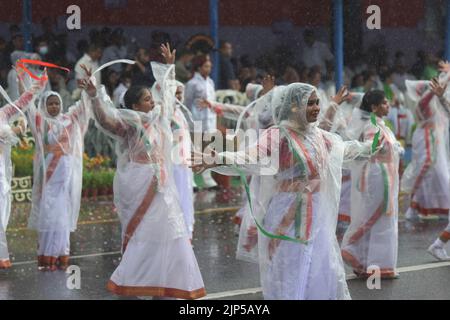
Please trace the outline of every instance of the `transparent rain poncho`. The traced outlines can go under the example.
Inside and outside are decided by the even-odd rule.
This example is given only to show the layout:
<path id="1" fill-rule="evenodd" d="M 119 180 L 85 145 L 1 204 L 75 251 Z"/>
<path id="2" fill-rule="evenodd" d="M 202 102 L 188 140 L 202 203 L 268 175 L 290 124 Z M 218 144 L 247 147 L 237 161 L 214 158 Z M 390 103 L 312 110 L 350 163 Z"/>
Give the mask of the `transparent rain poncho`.
<path id="1" fill-rule="evenodd" d="M 42 89 L 45 85 L 45 82 L 41 82 L 40 87 L 31 88 L 20 96 L 18 100 L 14 102 L 10 100 L 4 89 L 0 86 L 0 92 L 9 103 L 0 109 L 0 268 L 10 266 L 9 260 L 9 256 L 6 238 L 6 232 L 11 210 L 11 184 L 13 176 L 13 171 L 11 159 L 11 147 L 20 141 L 12 129 L 11 125 L 21 116 L 23 116 L 25 111 L 32 105 Z"/>
<path id="2" fill-rule="evenodd" d="M 341 247 L 344 260 L 358 273 L 366 275 L 368 266 L 378 266 L 382 276 L 394 276 L 397 261 L 398 237 L 398 203 L 399 181 L 399 160 L 403 150 L 392 131 L 387 127 L 382 119 L 358 108 L 353 111 L 352 119 L 348 125 L 347 138 L 372 143 L 378 132 L 382 143 L 381 149 L 368 160 L 364 159 L 355 159 L 351 166 L 352 187 L 351 192 L 351 223 L 345 234 Z M 376 121 L 376 127 L 372 123 Z"/>
<path id="3" fill-rule="evenodd" d="M 280 90 L 272 97 L 271 106 L 274 125 L 265 131 L 254 145 L 242 146 L 240 152 L 224 152 L 217 155 L 226 165 L 212 169 L 222 174 L 240 175 L 246 185 L 244 174 L 260 176 L 259 190 L 255 192 L 246 186 L 252 216 L 258 229 L 258 252 L 264 297 L 268 299 L 346 299 L 350 298 L 346 283 L 343 263 L 335 233 L 337 220 L 341 181 L 341 174 L 344 163 L 361 157 L 366 158 L 370 156 L 373 148 L 370 143 L 362 143 L 355 141 L 343 142 L 340 136 L 321 130 L 316 123 L 308 123 L 306 112 L 307 102 L 316 89 L 308 84 L 294 83 Z M 291 110 L 294 104 L 300 109 L 295 119 Z M 254 201 L 258 201 L 261 205 L 253 206 Z"/>
<path id="4" fill-rule="evenodd" d="M 449 95 L 449 89 L 440 100 L 430 91 L 430 81 L 406 81 L 407 92 L 406 97 L 407 105 L 415 115 L 417 122 L 417 126 L 412 138 L 412 160 L 405 170 L 401 182 L 401 191 L 409 196 L 411 201 L 410 207 L 422 214 L 447 214 L 450 207 L 449 182 L 450 177 L 449 172 L 449 134 L 448 130 L 449 124 L 450 107 L 448 103 Z M 448 83 L 448 75 L 444 74 L 440 76 L 440 83 Z"/>
<path id="5" fill-rule="evenodd" d="M 344 140 L 348 140 L 346 136 L 346 130 L 352 118 L 353 110 L 361 105 L 364 94 L 355 92 L 350 92 L 348 99 L 338 106 L 331 128 L 330 132 L 336 133 L 340 135 Z"/>
<path id="6" fill-rule="evenodd" d="M 47 91 L 42 95 L 37 108 L 29 108 L 28 113 L 29 125 L 35 141 L 35 155 L 33 165 L 33 181 L 32 210 L 29 221 L 29 228 L 44 232 L 52 232 L 68 230 L 72 232 L 76 230 L 80 207 L 82 184 L 84 137 L 91 117 L 90 106 L 90 99 L 86 92 L 82 93 L 81 100 L 69 108 L 67 113 L 63 113 L 63 105 L 61 97 L 57 92 Z M 57 97 L 60 103 L 60 113 L 54 117 L 47 112 L 47 101 L 52 96 Z"/>
<path id="7" fill-rule="evenodd" d="M 254 134 L 246 135 L 254 139 L 244 140 L 245 136 L 239 140 L 237 140 L 239 144 L 246 143 L 252 144 L 257 143 L 258 136 L 261 131 L 273 125 L 273 116 L 271 106 L 272 98 L 283 90 L 284 86 L 280 87 L 276 87 L 262 97 L 258 97 L 259 92 L 262 90 L 262 86 L 251 85 L 255 92 L 253 95 L 254 99 L 244 110 L 241 114 L 238 121 L 236 132 L 240 131 L 242 134 L 246 130 L 253 130 Z M 236 254 L 236 258 L 245 261 L 258 263 L 257 232 L 257 227 L 251 214 L 251 210 L 247 195 L 244 191 L 243 198 L 243 206 L 236 214 L 234 221 L 240 224 L 239 236 Z M 253 196 L 253 201 L 252 203 L 254 211 L 259 211 L 258 207 L 262 206 L 259 195 L 261 179 L 260 175 L 254 175 L 250 177 L 249 186 L 249 191 Z"/>
<path id="8" fill-rule="evenodd" d="M 171 160 L 173 164 L 173 174 L 178 192 L 178 196 L 186 225 L 191 239 L 193 238 L 194 222 L 195 224 L 194 214 L 193 173 L 190 167 L 190 159 L 192 147 L 190 132 L 190 127 L 189 123 L 192 123 L 192 116 L 187 107 L 183 105 L 184 101 L 184 94 L 185 86 L 181 82 L 176 81 L 177 90 L 181 90 L 181 99 L 175 101 L 174 109 L 171 122 L 171 127 L 173 135 L 173 144 L 171 156 Z M 154 87 L 157 86 L 159 89 L 159 85 L 155 84 Z M 159 96 L 154 93 L 153 96 Z M 155 88 L 152 88 L 153 93 Z"/>
<path id="9" fill-rule="evenodd" d="M 94 100 L 93 108 L 96 124 L 100 129 L 116 141 L 116 152 L 118 157 L 116 174 L 114 180 L 114 200 L 122 227 L 122 261 L 113 274 L 108 285 L 109 290 L 117 294 L 145 296 L 167 296 L 179 298 L 198 298 L 205 295 L 202 278 L 192 248 L 180 205 L 173 174 L 173 163 L 171 157 L 173 138 L 171 123 L 175 110 L 175 97 L 176 87 L 174 66 L 152 63 L 152 68 L 159 90 L 153 90 L 153 98 L 156 104 L 152 111 L 146 113 L 125 109 L 115 109 L 103 86 L 98 91 L 98 99 Z"/>
<path id="10" fill-rule="evenodd" d="M 364 93 L 349 92 L 348 99 L 338 106 L 334 103 L 329 107 L 335 110 L 334 116 L 330 119 L 324 119 L 324 124 L 329 128 L 330 132 L 336 133 L 344 139 L 342 140 L 351 140 L 346 136 L 346 131 L 352 118 L 353 110 L 360 106 Z M 339 221 L 350 221 L 350 204 L 351 182 L 351 172 L 347 169 L 343 169 L 342 175 L 343 175 L 340 204 L 339 209 Z"/>

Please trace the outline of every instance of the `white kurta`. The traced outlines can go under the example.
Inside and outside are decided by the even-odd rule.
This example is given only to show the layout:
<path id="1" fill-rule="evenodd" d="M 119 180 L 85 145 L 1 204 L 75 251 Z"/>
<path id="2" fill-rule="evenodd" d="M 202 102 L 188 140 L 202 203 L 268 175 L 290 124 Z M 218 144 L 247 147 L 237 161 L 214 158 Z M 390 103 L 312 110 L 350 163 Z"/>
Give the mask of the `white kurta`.
<path id="1" fill-rule="evenodd" d="M 205 99 L 209 101 L 215 101 L 216 99 L 214 83 L 211 78 L 203 78 L 199 73 L 195 73 L 194 77 L 190 81 L 186 83 L 185 92 L 185 105 L 191 110 L 193 119 L 195 121 L 201 122 L 202 126 L 202 130 L 200 131 L 200 128 L 194 128 L 196 132 L 213 132 L 217 129 L 217 116 L 215 112 L 208 108 L 199 108 L 199 99 Z"/>

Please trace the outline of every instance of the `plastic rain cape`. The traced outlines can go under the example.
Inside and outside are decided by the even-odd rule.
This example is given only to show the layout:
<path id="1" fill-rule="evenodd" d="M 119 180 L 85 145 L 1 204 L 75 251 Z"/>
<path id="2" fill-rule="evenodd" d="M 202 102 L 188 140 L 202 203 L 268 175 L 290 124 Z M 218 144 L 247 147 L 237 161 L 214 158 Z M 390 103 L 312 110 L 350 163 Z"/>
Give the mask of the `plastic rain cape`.
<path id="1" fill-rule="evenodd" d="M 342 244 L 343 259 L 359 272 L 366 273 L 369 266 L 376 265 L 380 267 L 383 272 L 394 272 L 397 259 L 397 237 L 399 174 L 399 160 L 403 150 L 392 131 L 387 127 L 381 118 L 376 117 L 376 127 L 371 123 L 372 114 L 358 108 L 353 111 L 352 119 L 348 125 L 347 138 L 372 142 L 379 130 L 383 144 L 379 151 L 371 157 L 370 161 L 363 159 L 355 159 L 351 167 L 352 186 L 351 197 L 351 223 L 345 234 Z"/>
<path id="2" fill-rule="evenodd" d="M 185 232 L 185 228 L 179 225 L 184 223 L 177 218 L 177 212 L 181 215 L 173 179 L 171 152 L 172 154 L 173 136 L 171 126 L 176 104 L 175 95 L 177 85 L 175 79 L 174 67 L 152 62 L 153 73 L 159 88 L 152 91 L 155 107 L 147 113 L 140 112 L 129 109 L 115 109 L 103 86 L 98 91 L 99 103 L 94 103 L 93 107 L 94 115 L 97 127 L 116 141 L 116 153 L 118 158 L 116 176 L 114 182 L 115 203 L 121 207 L 126 199 L 121 199 L 121 189 L 127 184 L 145 185 L 136 194 L 134 201 L 140 202 L 140 196 L 145 197 L 142 193 L 148 189 L 148 185 L 154 177 L 156 190 L 164 195 L 165 203 L 170 205 L 169 219 L 173 221 L 176 232 L 171 236 L 176 237 Z M 156 230 L 151 237 L 166 239 L 168 235 L 164 235 L 164 230 Z M 135 181 L 128 181 L 133 176 L 133 172 L 140 175 L 134 177 Z M 123 216 L 119 209 L 119 216 Z"/>
<path id="3" fill-rule="evenodd" d="M 413 157 L 411 162 L 407 167 L 402 177 L 401 184 L 401 191 L 405 193 L 413 195 L 421 183 L 423 179 L 431 167 L 448 177 L 450 152 L 449 151 L 449 108 L 441 103 L 440 99 L 430 91 L 430 81 L 411 81 L 407 80 L 406 83 L 407 92 L 405 97 L 406 105 L 414 114 L 417 122 L 417 127 L 413 135 Z M 449 197 L 445 188 L 438 188 L 433 196 L 443 198 Z M 439 78 L 440 84 L 448 83 L 449 78 L 448 74 L 442 73 Z M 448 88 L 444 95 L 444 100 L 448 100 L 450 96 Z M 448 179 L 444 177 L 445 185 L 448 185 Z M 438 173 L 438 179 L 443 178 Z"/>
<path id="4" fill-rule="evenodd" d="M 176 87 L 174 65 L 152 64 L 153 73 L 160 88 L 159 92 L 154 92 L 155 107 L 147 113 L 140 112 L 129 109 L 116 109 L 103 87 L 98 90 L 98 98 L 93 101 L 93 112 L 97 126 L 116 141 L 117 167 L 114 179 L 114 201 L 122 227 L 122 260 L 112 276 L 108 288 L 113 291 L 115 287 L 141 287 L 146 290 L 154 291 L 158 295 L 168 287 L 192 293 L 203 289 L 203 281 L 194 255 L 181 209 L 173 174 L 173 163 L 171 159 L 173 140 L 171 125 L 175 107 L 175 97 Z"/>
<path id="5" fill-rule="evenodd" d="M 364 95 L 363 93 L 349 92 L 349 99 L 343 102 L 338 108 L 330 131 L 334 133 L 338 133 L 344 140 L 348 140 L 346 137 L 346 130 L 352 118 L 353 110 L 361 105 L 362 100 Z"/>
<path id="6" fill-rule="evenodd" d="M 0 92 L 8 103 L 0 109 L 0 260 L 8 260 L 9 256 L 6 239 L 6 232 L 11 210 L 11 186 L 13 171 L 11 159 L 11 147 L 20 141 L 19 139 L 13 131 L 11 126 L 22 114 L 23 116 L 27 108 L 34 103 L 35 97 L 40 93 L 32 90 L 26 92 L 15 102 L 11 101 L 5 90 L 0 85 Z"/>
<path id="7" fill-rule="evenodd" d="M 371 143 L 362 143 L 355 141 L 343 142 L 339 136 L 319 129 L 317 123 L 308 123 L 306 113 L 306 105 L 315 88 L 309 85 L 296 83 L 274 92 L 271 102 L 271 108 L 274 126 L 266 130 L 258 139 L 256 145 L 242 146 L 239 152 L 226 152 L 219 154 L 227 165 L 213 169 L 221 174 L 240 175 L 245 185 L 252 216 L 259 232 L 258 242 L 259 260 L 262 273 L 263 287 L 272 288 L 265 297 L 286 298 L 314 298 L 317 293 L 319 298 L 349 298 L 340 250 L 335 234 L 340 194 L 342 166 L 357 158 L 368 158 L 372 152 Z M 283 269 L 300 265 L 304 263 L 308 265 L 302 271 L 311 283 L 318 281 L 323 284 L 321 293 L 311 291 L 298 295 L 284 287 L 288 279 L 283 279 Z M 245 175 L 261 176 L 258 191 L 250 190 L 245 179 Z M 295 119 L 290 111 L 293 103 L 301 108 Z M 258 201 L 258 206 L 253 204 Z"/>
<path id="8" fill-rule="evenodd" d="M 69 108 L 67 113 L 62 113 L 63 107 L 61 98 L 57 92 L 47 91 L 42 96 L 38 103 L 37 108 L 30 108 L 27 114 L 31 131 L 35 140 L 35 155 L 33 165 L 33 183 L 32 210 L 29 221 L 29 227 L 41 232 L 67 230 L 73 231 L 76 229 L 80 206 L 82 183 L 84 139 L 91 116 L 90 109 L 90 99 L 86 93 L 82 93 L 81 100 Z M 55 116 L 50 115 L 47 110 L 47 101 L 52 96 L 57 98 L 60 103 L 60 112 Z"/>
<path id="9" fill-rule="evenodd" d="M 251 102 L 243 111 L 238 118 L 237 126 L 235 130 L 237 139 L 234 141 L 239 145 L 246 143 L 253 144 L 257 143 L 259 133 L 263 130 L 273 125 L 273 113 L 271 107 L 272 98 L 283 90 L 284 86 L 275 87 L 262 97 L 258 97 L 259 93 L 263 89 L 261 85 L 249 84 L 246 90 Z M 260 201 L 259 195 L 261 179 L 260 175 L 254 175 L 250 177 L 250 181 L 245 184 L 248 188 L 248 193 L 252 195 L 252 208 L 250 208 L 249 198 L 246 191 L 243 194 L 243 205 L 240 210 L 236 213 L 236 217 L 240 223 L 240 231 L 236 254 L 236 258 L 248 262 L 258 263 L 257 236 L 257 227 L 250 211 L 260 211 L 259 207 L 264 205 Z M 253 134 L 245 134 L 246 133 L 253 132 Z M 244 136 L 238 135 L 244 133 Z"/>
<path id="10" fill-rule="evenodd" d="M 174 142 L 171 159 L 175 165 L 182 165 L 188 168 L 191 151 L 193 147 L 190 134 L 190 128 L 193 127 L 194 123 L 191 112 L 184 104 L 184 92 L 185 88 L 184 84 L 178 81 L 175 81 L 176 89 L 181 87 L 182 93 L 181 101 L 176 98 L 173 101 L 174 105 L 172 113 L 171 124 Z M 161 99 L 162 91 L 161 87 L 158 81 L 151 87 L 152 96 L 156 104 L 160 104 L 162 103 Z M 163 79 L 164 68 L 160 69 L 165 65 L 157 65 L 155 62 L 152 66 L 153 70 L 157 74 L 161 74 Z"/>

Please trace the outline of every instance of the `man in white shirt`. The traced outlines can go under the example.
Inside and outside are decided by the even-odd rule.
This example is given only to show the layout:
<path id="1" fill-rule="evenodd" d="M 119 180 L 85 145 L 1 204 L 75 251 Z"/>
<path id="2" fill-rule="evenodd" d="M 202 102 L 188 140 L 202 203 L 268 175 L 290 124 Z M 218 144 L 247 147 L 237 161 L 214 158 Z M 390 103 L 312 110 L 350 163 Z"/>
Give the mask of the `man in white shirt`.
<path id="1" fill-rule="evenodd" d="M 99 62 L 102 56 L 102 49 L 100 45 L 94 43 L 89 46 L 88 51 L 75 65 L 75 78 L 77 81 L 85 78 L 85 71 L 81 67 L 81 65 L 85 65 L 87 68 L 93 72 L 99 68 Z M 72 99 L 75 101 L 79 100 L 81 96 L 81 91 L 78 87 L 72 94 Z M 96 79 L 96 85 L 99 86 L 101 85 L 101 74 L 100 72 L 93 75 Z"/>
<path id="2" fill-rule="evenodd" d="M 194 126 L 193 130 L 194 134 L 205 133 L 214 133 L 217 129 L 217 116 L 214 110 L 208 107 L 206 101 L 216 101 L 215 86 L 213 81 L 209 76 L 212 69 L 212 64 L 208 56 L 202 55 L 194 58 L 192 62 L 195 73 L 193 78 L 186 83 L 185 92 L 185 105 L 191 110 L 193 119 L 196 122 L 201 123 L 202 127 Z M 202 175 L 204 182 L 206 188 L 211 188 L 217 186 L 217 184 L 211 176 L 211 171 L 207 170 Z M 203 144 L 202 148 L 206 146 Z"/>
<path id="3" fill-rule="evenodd" d="M 114 91 L 113 96 L 113 102 L 115 107 L 118 108 L 124 107 L 124 96 L 128 89 L 131 85 L 131 74 L 128 72 L 126 72 L 122 74 L 121 78 L 120 83 Z"/>
<path id="4" fill-rule="evenodd" d="M 211 72 L 212 64 L 205 56 L 195 57 L 194 62 L 193 61 L 195 72 L 194 77 L 189 81 L 187 82 L 185 90 L 185 102 L 187 106 L 191 110 L 194 121 L 201 121 L 202 125 L 202 132 L 206 132 L 211 133 L 216 131 L 217 127 L 217 116 L 214 110 L 204 106 L 203 101 L 215 101 L 216 99 L 214 81 L 208 76 Z M 194 128 L 194 132 L 198 131 L 201 128 Z"/>
<path id="5" fill-rule="evenodd" d="M 304 33 L 304 37 L 305 45 L 303 48 L 302 60 L 306 67 L 311 68 L 315 66 L 319 66 L 322 74 L 325 75 L 327 68 L 326 69 L 327 63 L 331 63 L 334 57 L 327 45 L 325 43 L 316 41 L 315 36 L 313 31 L 308 29 Z"/>

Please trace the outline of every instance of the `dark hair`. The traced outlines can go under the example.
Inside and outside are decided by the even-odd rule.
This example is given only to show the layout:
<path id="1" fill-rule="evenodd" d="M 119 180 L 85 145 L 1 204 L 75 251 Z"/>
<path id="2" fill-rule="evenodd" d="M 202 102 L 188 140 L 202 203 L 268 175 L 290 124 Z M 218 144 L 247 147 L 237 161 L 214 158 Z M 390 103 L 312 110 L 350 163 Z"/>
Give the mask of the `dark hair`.
<path id="1" fill-rule="evenodd" d="M 131 71 L 126 71 L 122 72 L 122 73 L 120 77 L 120 81 L 125 81 L 126 79 L 130 79 L 131 81 L 132 75 Z"/>
<path id="2" fill-rule="evenodd" d="M 15 24 L 11 24 L 9 28 L 10 33 L 16 33 L 20 32 L 20 30 L 19 26 Z"/>
<path id="3" fill-rule="evenodd" d="M 132 110 L 134 104 L 138 104 L 144 93 L 144 90 L 150 90 L 147 88 L 149 87 L 136 85 L 137 86 L 131 86 L 126 92 L 124 96 L 124 102 L 125 106 L 123 106 L 124 108 Z"/>
<path id="4" fill-rule="evenodd" d="M 222 39 L 222 40 L 219 41 L 219 47 L 220 49 L 224 48 L 225 44 L 231 44 L 231 42 L 227 40 Z"/>
<path id="5" fill-rule="evenodd" d="M 385 82 L 386 80 L 394 74 L 394 70 L 392 69 L 388 69 L 380 75 L 381 81 Z"/>
<path id="6" fill-rule="evenodd" d="M 385 94 L 383 91 L 379 90 L 373 90 L 368 92 L 364 95 L 360 108 L 360 109 L 367 112 L 372 112 L 372 106 L 380 105 L 383 101 L 385 98 Z"/>
<path id="7" fill-rule="evenodd" d="M 143 52 L 144 55 L 148 55 L 150 54 L 148 49 L 147 49 L 143 47 L 138 47 L 135 53 L 136 58 L 140 52 L 140 51 L 144 51 Z"/>
<path id="8" fill-rule="evenodd" d="M 190 50 L 186 48 L 182 48 L 179 50 L 177 50 L 177 57 L 180 57 L 188 55 L 194 55 L 194 53 Z"/>
<path id="9" fill-rule="evenodd" d="M 314 37 L 315 35 L 314 30 L 312 29 L 305 29 L 304 33 L 303 34 L 304 37 Z"/>
<path id="10" fill-rule="evenodd" d="M 92 42 L 94 43 L 89 44 L 88 50 L 87 52 L 91 53 L 95 51 L 100 49 L 101 50 L 102 50 L 102 46 L 97 42 Z"/>
<path id="11" fill-rule="evenodd" d="M 311 80 L 312 80 L 315 75 L 317 74 L 321 74 L 321 72 L 320 68 L 317 68 L 313 67 L 309 70 L 308 75 L 308 79 Z"/>
<path id="12" fill-rule="evenodd" d="M 88 48 L 89 48 L 89 44 L 87 40 L 83 39 L 77 42 L 77 50 L 81 53 L 86 53 Z"/>
<path id="13" fill-rule="evenodd" d="M 23 38 L 23 35 L 19 33 L 12 36 L 12 41 L 16 40 L 18 38 Z"/>
<path id="14" fill-rule="evenodd" d="M 209 60 L 207 55 L 198 55 L 194 57 L 192 61 L 192 67 L 195 72 L 196 72 Z"/>

